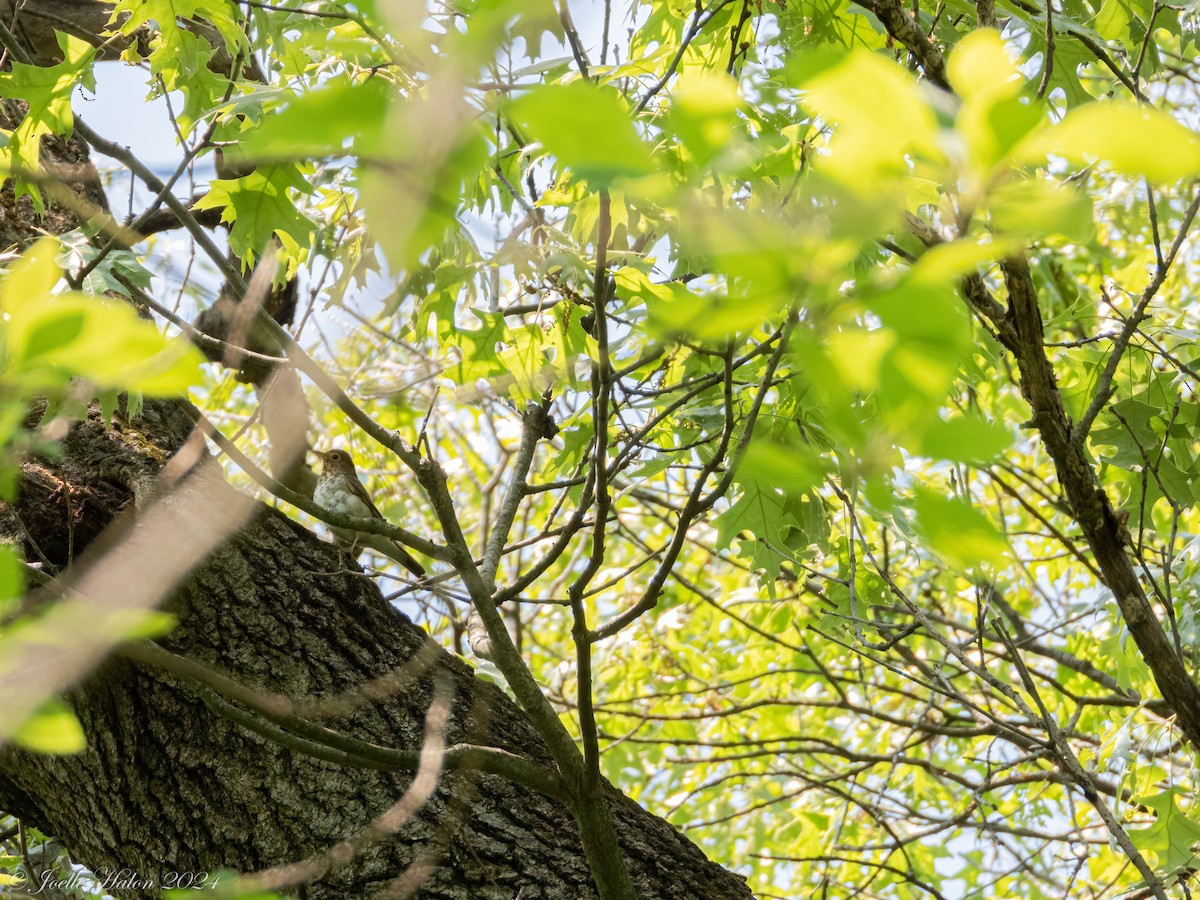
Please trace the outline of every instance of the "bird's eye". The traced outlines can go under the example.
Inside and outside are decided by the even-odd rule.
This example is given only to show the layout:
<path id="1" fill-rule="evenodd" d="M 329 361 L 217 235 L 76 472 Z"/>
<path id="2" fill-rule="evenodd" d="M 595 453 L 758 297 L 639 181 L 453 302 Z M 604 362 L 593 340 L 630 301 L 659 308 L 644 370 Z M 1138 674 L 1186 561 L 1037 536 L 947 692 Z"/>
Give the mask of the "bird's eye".
<path id="1" fill-rule="evenodd" d="M 329 455 L 330 460 L 337 460 L 341 458 L 339 452 L 334 452 Z"/>

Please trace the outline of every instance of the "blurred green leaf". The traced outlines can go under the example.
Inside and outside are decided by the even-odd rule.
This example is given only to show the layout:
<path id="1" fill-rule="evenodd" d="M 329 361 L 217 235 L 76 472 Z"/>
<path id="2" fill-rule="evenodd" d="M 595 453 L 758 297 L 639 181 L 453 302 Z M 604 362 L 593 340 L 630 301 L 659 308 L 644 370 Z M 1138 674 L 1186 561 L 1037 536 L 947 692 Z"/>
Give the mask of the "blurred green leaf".
<path id="1" fill-rule="evenodd" d="M 43 240 L 33 246 L 9 271 L 0 289 L 0 311 L 5 315 L 3 365 L 8 374 L 36 380 L 42 390 L 55 380 L 54 372 L 85 377 L 98 387 L 139 390 L 152 395 L 181 393 L 198 380 L 202 356 L 188 341 L 165 339 L 149 322 L 140 319 L 131 306 L 69 292 L 53 296 L 48 293 L 59 279 L 53 241 Z"/>
<path id="2" fill-rule="evenodd" d="M 803 493 L 819 485 L 828 473 L 829 465 L 813 449 L 799 441 L 784 443 L 756 439 L 750 446 L 741 463 L 739 470 L 749 480 L 765 484 L 773 484 L 788 492 Z"/>
<path id="3" fill-rule="evenodd" d="M 18 556 L 13 545 L 0 542 L 0 609 L 4 609 L 6 602 L 17 598 L 22 594 L 24 587 L 24 580 L 22 560 Z"/>
<path id="4" fill-rule="evenodd" d="M 656 169 L 649 148 L 636 133 L 630 113 L 613 90 L 581 80 L 565 85 L 548 85 L 535 89 L 512 103 L 508 109 L 509 116 L 558 159 L 560 163 L 596 187 L 609 187 L 616 179 L 649 175 Z"/>
<path id="5" fill-rule="evenodd" d="M 991 422 L 976 415 L 967 414 L 945 420 L 939 419 L 927 427 L 922 435 L 921 452 L 931 458 L 988 465 L 1012 445 L 1013 435 L 1000 423 Z"/>
<path id="6" fill-rule="evenodd" d="M 1024 161 L 1036 162 L 1055 155 L 1077 164 L 1085 164 L 1097 159 L 1107 162 L 1117 171 L 1131 175 L 1143 175 L 1153 181 L 1170 182 L 1200 174 L 1200 138 L 1168 115 L 1149 106 L 1114 101 L 1087 105 L 1069 112 L 1061 122 L 1033 133 L 1018 146 L 1015 154 Z"/>
<path id="7" fill-rule="evenodd" d="M 876 53 L 859 50 L 848 54 L 836 65 L 826 68 L 807 82 L 805 105 L 835 125 L 835 134 L 830 142 L 828 158 L 821 160 L 821 170 L 844 186 L 860 194 L 869 194 L 898 184 L 897 179 L 908 171 L 904 154 L 911 152 L 932 159 L 943 159 L 934 113 L 923 97 L 915 79 Z"/>
<path id="8" fill-rule="evenodd" d="M 73 712 L 60 700 L 54 699 L 45 704 L 19 727 L 12 735 L 13 741 L 29 750 L 41 753 L 57 755 L 70 755 L 86 750 L 87 743 L 81 724 Z"/>
<path id="9" fill-rule="evenodd" d="M 705 166 L 728 146 L 735 132 L 736 116 L 741 100 L 736 82 L 723 73 L 702 72 L 683 78 L 673 94 L 673 100 L 667 120 L 668 125 L 681 139 L 698 166 Z"/>
<path id="10" fill-rule="evenodd" d="M 1008 545 L 1002 533 L 989 521 L 985 515 L 970 504 L 958 498 L 948 498 L 929 490 L 919 489 L 915 494 L 914 506 L 917 527 L 927 540 L 931 549 L 956 568 L 968 570 L 985 563 L 999 563 L 1007 553 Z"/>
<path id="11" fill-rule="evenodd" d="M 239 153 L 250 159 L 285 160 L 306 160 L 312 157 L 335 155 L 352 152 L 371 157 L 386 155 L 387 147 L 381 143 L 385 114 L 397 88 L 383 77 L 374 77 L 357 83 L 344 78 L 333 79 L 295 97 L 280 111 L 266 116 L 258 127 L 239 139 Z"/>
<path id="12" fill-rule="evenodd" d="M 985 28 L 970 32 L 963 37 L 947 59 L 947 75 L 953 89 L 968 103 L 1015 96 L 1020 92 L 1023 81 L 998 30 Z"/>
<path id="13" fill-rule="evenodd" d="M 988 203 L 992 224 L 1000 232 L 1015 235 L 1059 235 L 1074 241 L 1085 241 L 1093 232 L 1093 199 L 1082 191 L 1042 179 L 1010 182 L 997 188 L 990 193 Z"/>

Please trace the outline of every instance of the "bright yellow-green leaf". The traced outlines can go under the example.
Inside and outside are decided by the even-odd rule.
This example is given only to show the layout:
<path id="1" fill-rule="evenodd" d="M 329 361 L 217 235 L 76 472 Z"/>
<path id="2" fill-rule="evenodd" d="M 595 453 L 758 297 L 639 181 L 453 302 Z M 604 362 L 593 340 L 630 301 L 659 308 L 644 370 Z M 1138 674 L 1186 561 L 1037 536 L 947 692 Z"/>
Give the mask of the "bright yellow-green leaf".
<path id="1" fill-rule="evenodd" d="M 78 295 L 67 294 L 41 300 L 30 300 L 9 311 L 10 365 L 29 370 L 49 368 L 84 377 L 98 386 L 141 391 L 149 395 L 181 393 L 199 380 L 199 366 L 204 360 L 190 343 L 182 339 L 170 340 L 159 334 L 150 323 L 140 320 L 132 308 L 126 305 Z M 120 354 L 113 351 L 114 346 L 120 346 Z"/>
<path id="2" fill-rule="evenodd" d="M 741 101 L 736 82 L 724 73 L 704 72 L 683 77 L 674 93 L 668 123 L 687 147 L 697 164 L 705 165 L 727 146 L 733 133 L 736 113 Z"/>
<path id="3" fill-rule="evenodd" d="M 38 298 L 49 295 L 61 278 L 61 270 L 57 262 L 58 244 L 53 238 L 42 238 L 30 247 L 8 268 L 0 285 L 0 310 L 10 312 L 9 305 L 14 304 L 23 298 Z"/>
<path id="4" fill-rule="evenodd" d="M 946 420 L 938 420 L 925 429 L 922 435 L 921 452 L 932 458 L 973 463 L 989 464 L 1012 444 L 1012 434 L 1001 424 L 986 420 L 976 415 L 962 415 Z"/>
<path id="5" fill-rule="evenodd" d="M 1029 236 L 1060 235 L 1074 241 L 1085 241 L 1093 232 L 1093 200 L 1083 191 L 1044 179 L 1009 182 L 989 194 L 988 203 L 992 225 L 996 230 L 1013 236 L 1012 241 Z"/>
<path id="6" fill-rule="evenodd" d="M 998 30 L 987 28 L 970 32 L 958 44 L 947 60 L 947 76 L 957 94 L 967 102 L 1015 96 L 1021 90 L 1022 80 Z"/>
<path id="7" fill-rule="evenodd" d="M 105 619 L 105 634 L 111 637 L 115 642 L 160 637 L 172 631 L 178 623 L 177 617 L 170 613 L 158 610 L 128 609 L 115 611 Z"/>
<path id="8" fill-rule="evenodd" d="M 846 385 L 864 391 L 872 391 L 880 386 L 883 360 L 897 344 L 895 333 L 887 329 L 865 330 L 853 329 L 828 335 L 826 342 L 830 358 Z"/>
<path id="9" fill-rule="evenodd" d="M 373 78 L 361 83 L 340 79 L 332 80 L 295 98 L 281 111 L 265 118 L 259 127 L 239 141 L 239 151 L 251 158 L 297 160 L 351 151 L 376 156 L 388 148 L 379 145 L 389 101 L 396 95 L 396 87 L 383 78 Z"/>
<path id="10" fill-rule="evenodd" d="M 1008 240 L 991 240 L 983 243 L 969 238 L 937 245 L 926 252 L 914 266 L 907 280 L 909 284 L 928 285 L 944 287 L 962 276 L 975 271 L 982 265 L 986 265 L 1009 254 L 1019 246 L 1019 242 Z"/>
<path id="11" fill-rule="evenodd" d="M 551 85 L 538 88 L 513 102 L 509 108 L 509 116 L 575 174 L 599 186 L 609 185 L 616 178 L 648 175 L 656 169 L 648 147 L 637 134 L 630 110 L 623 104 L 614 90 L 582 80 L 566 85 Z"/>
<path id="12" fill-rule="evenodd" d="M 786 445 L 756 438 L 749 448 L 739 468 L 739 472 L 762 483 L 773 484 L 786 491 L 804 493 L 823 481 L 828 471 L 828 465 L 814 449 L 802 443 L 794 442 Z"/>
<path id="13" fill-rule="evenodd" d="M 929 490 L 917 490 L 914 506 L 918 527 L 932 549 L 953 566 L 962 569 L 971 569 L 983 563 L 1000 561 L 1007 551 L 1007 542 L 1001 533 L 984 514 L 970 504 L 958 498 L 948 498 Z"/>
<path id="14" fill-rule="evenodd" d="M 1041 122 L 1043 114 L 1042 106 L 1019 95 L 1024 83 L 999 32 L 993 29 L 981 29 L 967 35 L 953 51 L 947 62 L 948 77 L 963 101 L 956 120 L 956 131 L 966 146 L 975 170 L 976 181 L 981 184 L 987 181 L 989 171 L 1000 162 L 1022 137 Z"/>
<path id="15" fill-rule="evenodd" d="M 780 308 L 778 296 L 764 292 L 757 292 L 752 296 L 731 297 L 719 289 L 700 293 L 679 282 L 655 284 L 641 271 L 627 267 L 618 271 L 616 278 L 618 286 L 629 295 L 641 298 L 646 304 L 650 328 L 654 333 L 666 337 L 688 334 L 703 339 L 723 339 L 744 329 L 748 323 L 768 318 Z"/>
<path id="16" fill-rule="evenodd" d="M 23 575 L 21 562 L 12 544 L 0 544 L 0 609 L 5 602 L 19 596 L 23 588 Z"/>
<path id="17" fill-rule="evenodd" d="M 86 748 L 86 739 L 78 719 L 60 700 L 51 700 L 22 724 L 13 735 L 13 740 L 28 749 L 45 754 L 68 755 L 80 752 Z"/>
<path id="18" fill-rule="evenodd" d="M 1012 149 L 1033 129 L 1043 122 L 1044 108 L 1024 97 L 997 97 L 984 95 L 964 104 L 957 118 L 956 127 L 967 147 L 979 182 L 986 182 L 993 167 L 1005 161 Z"/>
<path id="19" fill-rule="evenodd" d="M 821 72 L 806 85 L 805 105 L 836 126 L 828 157 L 821 160 L 821 170 L 846 186 L 861 193 L 869 193 L 877 189 L 882 181 L 889 181 L 908 169 L 903 155 L 912 152 L 939 159 L 943 157 L 937 141 L 938 129 L 934 113 L 923 97 L 915 79 L 895 64 L 872 51 L 854 51 L 838 64 Z"/>
<path id="20" fill-rule="evenodd" d="M 1098 159 L 1108 162 L 1115 170 L 1132 175 L 1143 175 L 1154 181 L 1169 182 L 1200 174 L 1200 137 L 1163 112 L 1145 106 L 1122 102 L 1094 103 L 1071 110 L 1060 123 L 1036 132 L 1020 143 L 1015 154 L 1021 161 L 1036 162 L 1053 155 L 1080 165 Z"/>
<path id="21" fill-rule="evenodd" d="M 59 279 L 53 241 L 40 241 L 12 266 L 0 289 L 0 309 L 6 318 L 3 331 L 3 363 L 5 372 L 35 379 L 44 386 L 49 373 L 56 372 L 85 377 L 99 388 L 137 390 L 150 395 L 181 393 L 199 380 L 202 356 L 187 340 L 167 340 L 148 322 L 140 319 L 130 305 L 69 292 L 54 296 L 50 292 Z"/>

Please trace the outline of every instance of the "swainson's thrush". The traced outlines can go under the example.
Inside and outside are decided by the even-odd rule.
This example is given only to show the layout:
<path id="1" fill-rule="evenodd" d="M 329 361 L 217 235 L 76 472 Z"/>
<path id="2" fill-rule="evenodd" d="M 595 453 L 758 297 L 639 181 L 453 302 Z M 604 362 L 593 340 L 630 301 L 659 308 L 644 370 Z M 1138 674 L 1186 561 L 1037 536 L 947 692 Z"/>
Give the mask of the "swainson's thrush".
<path id="1" fill-rule="evenodd" d="M 346 450 L 334 449 L 326 452 L 313 451 L 322 460 L 322 470 L 312 498 L 318 505 L 332 512 L 350 516 L 384 519 L 358 477 L 352 457 Z M 349 529 L 330 526 L 331 530 L 340 543 L 351 548 L 351 552 L 357 554 L 358 549 L 369 547 L 398 562 L 418 577 L 424 577 L 426 572 L 422 565 L 399 543 L 385 536 L 354 531 Z"/>

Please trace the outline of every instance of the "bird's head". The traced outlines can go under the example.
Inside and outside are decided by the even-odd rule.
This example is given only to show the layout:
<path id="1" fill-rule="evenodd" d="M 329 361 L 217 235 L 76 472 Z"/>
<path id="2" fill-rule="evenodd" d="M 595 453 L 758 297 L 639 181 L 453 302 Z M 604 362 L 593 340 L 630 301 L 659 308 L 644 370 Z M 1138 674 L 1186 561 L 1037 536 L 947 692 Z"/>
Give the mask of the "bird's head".
<path id="1" fill-rule="evenodd" d="M 323 474 L 346 474 L 352 477 L 357 477 L 354 463 L 352 458 L 348 452 L 342 449 L 336 448 L 327 451 L 313 450 L 314 454 L 321 460 Z"/>

